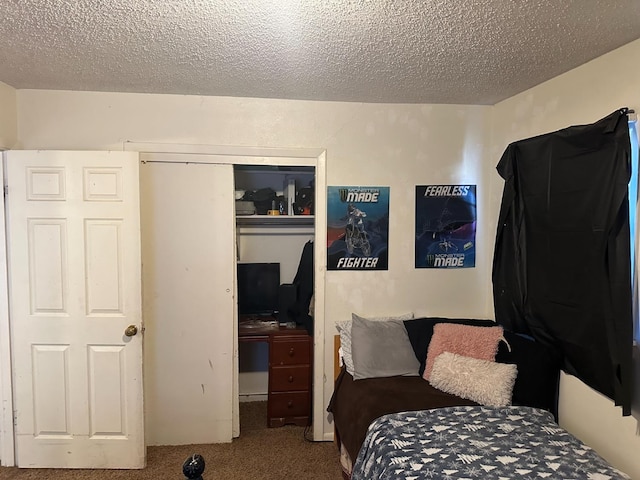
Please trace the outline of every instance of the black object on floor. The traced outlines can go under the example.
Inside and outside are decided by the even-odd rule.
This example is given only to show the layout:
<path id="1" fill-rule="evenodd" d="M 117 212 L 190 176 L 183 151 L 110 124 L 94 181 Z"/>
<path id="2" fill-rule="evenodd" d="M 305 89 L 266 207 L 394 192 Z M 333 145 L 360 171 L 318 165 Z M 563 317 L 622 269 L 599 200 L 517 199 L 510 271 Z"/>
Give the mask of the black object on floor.
<path id="1" fill-rule="evenodd" d="M 186 478 L 191 479 L 199 480 L 203 480 L 202 474 L 205 469 L 205 460 L 200 454 L 194 454 L 187 458 L 183 464 L 182 470 Z"/>

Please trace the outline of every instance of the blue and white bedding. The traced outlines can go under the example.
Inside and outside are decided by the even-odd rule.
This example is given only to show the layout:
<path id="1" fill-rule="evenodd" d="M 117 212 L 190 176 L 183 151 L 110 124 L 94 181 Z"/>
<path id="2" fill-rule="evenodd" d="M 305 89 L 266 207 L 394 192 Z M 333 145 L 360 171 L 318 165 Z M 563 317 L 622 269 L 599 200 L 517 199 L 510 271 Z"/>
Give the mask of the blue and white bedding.
<path id="1" fill-rule="evenodd" d="M 516 407 L 461 406 L 384 415 L 371 423 L 353 468 L 351 480 L 432 479 L 452 480 L 457 479 L 522 479 L 605 480 L 630 478 L 607 463 L 594 451 L 558 425 L 548 411 L 529 407 Z"/>

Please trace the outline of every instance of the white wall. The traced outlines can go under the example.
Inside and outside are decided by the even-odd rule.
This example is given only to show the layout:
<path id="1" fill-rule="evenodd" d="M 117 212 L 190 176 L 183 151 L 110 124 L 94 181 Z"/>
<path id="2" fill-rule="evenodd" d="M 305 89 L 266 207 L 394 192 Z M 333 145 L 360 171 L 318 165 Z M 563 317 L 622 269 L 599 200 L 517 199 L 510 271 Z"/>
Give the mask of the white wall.
<path id="1" fill-rule="evenodd" d="M 494 108 L 494 138 L 491 154 L 496 165 L 503 151 L 510 142 L 563 128 L 571 125 L 591 123 L 624 106 L 640 111 L 640 41 L 636 41 L 578 68 L 498 104 Z M 613 402 L 592 390 L 577 379 L 563 374 L 561 384 L 559 418 L 562 425 L 595 449 L 614 465 L 635 478 L 640 478 L 640 438 L 636 433 L 636 420 L 632 417 L 622 417 L 620 409 L 613 406 Z M 495 231 L 503 182 L 495 172 L 492 177 L 494 186 L 487 216 L 490 221 L 488 228 Z"/>
<path id="2" fill-rule="evenodd" d="M 491 263 L 489 245 L 494 232 L 486 228 L 491 170 L 483 164 L 490 137 L 491 106 L 388 105 L 185 96 L 20 90 L 18 94 L 18 131 L 22 149 L 121 149 L 123 141 L 275 147 L 302 147 L 327 149 L 327 185 L 373 185 L 390 186 L 389 270 L 378 272 L 335 271 L 326 273 L 325 384 L 313 387 L 323 389 L 324 410 L 332 394 L 334 321 L 350 318 L 351 311 L 365 315 L 402 313 L 409 310 L 421 315 L 486 316 L 490 314 L 486 285 Z M 414 198 L 415 184 L 464 183 L 477 185 L 479 226 L 477 236 L 477 268 L 452 271 L 414 269 Z M 179 355 L 188 349 L 188 343 L 166 345 L 167 355 Z M 330 437 L 333 430 L 325 415 L 324 434 Z"/>
<path id="3" fill-rule="evenodd" d="M 308 241 L 313 239 L 314 233 L 313 226 L 292 227 L 288 226 L 280 227 L 248 226 L 242 226 L 237 229 L 238 261 L 243 262 L 275 262 L 280 263 L 280 277 L 281 283 L 291 283 L 295 277 L 304 245 Z"/>
<path id="4" fill-rule="evenodd" d="M 0 150 L 8 149 L 14 147 L 17 141 L 17 111 L 16 90 L 13 88 L 1 82 L 0 83 Z"/>

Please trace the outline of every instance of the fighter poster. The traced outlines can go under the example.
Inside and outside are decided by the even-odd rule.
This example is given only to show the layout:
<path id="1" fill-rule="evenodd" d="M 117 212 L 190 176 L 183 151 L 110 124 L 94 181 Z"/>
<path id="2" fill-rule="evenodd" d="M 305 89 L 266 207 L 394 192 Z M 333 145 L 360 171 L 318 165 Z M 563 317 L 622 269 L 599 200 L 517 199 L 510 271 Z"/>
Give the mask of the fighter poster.
<path id="1" fill-rule="evenodd" d="M 388 270 L 389 196 L 389 187 L 343 187 L 329 186 L 327 194 L 328 203 L 327 214 L 327 270 Z"/>
<path id="2" fill-rule="evenodd" d="M 415 268 L 466 268 L 475 267 L 476 247 L 476 185 L 428 185 L 426 186 L 416 186 L 416 205 Z"/>

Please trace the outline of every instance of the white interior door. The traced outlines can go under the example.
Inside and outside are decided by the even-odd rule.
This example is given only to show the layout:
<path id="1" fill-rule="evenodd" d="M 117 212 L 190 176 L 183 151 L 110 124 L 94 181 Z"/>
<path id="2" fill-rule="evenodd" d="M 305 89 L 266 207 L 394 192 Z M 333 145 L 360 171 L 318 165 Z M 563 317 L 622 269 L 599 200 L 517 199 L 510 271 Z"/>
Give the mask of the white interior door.
<path id="1" fill-rule="evenodd" d="M 141 277 L 138 182 L 138 155 L 131 152 L 73 152 L 11 151 L 6 156 L 8 252 L 14 391 L 16 464 L 21 467 L 93 468 L 142 468 L 145 463 L 143 422 L 142 333 L 124 335 L 128 326 L 133 325 L 141 333 Z"/>
<path id="2" fill-rule="evenodd" d="M 233 169 L 231 165 L 184 163 L 167 155 L 161 162 L 147 161 L 140 167 L 141 187 L 143 282 L 143 298 L 146 330 L 145 337 L 145 375 L 147 440 L 149 445 L 171 445 L 230 442 L 232 438 L 234 341 L 234 312 L 235 230 Z"/>

